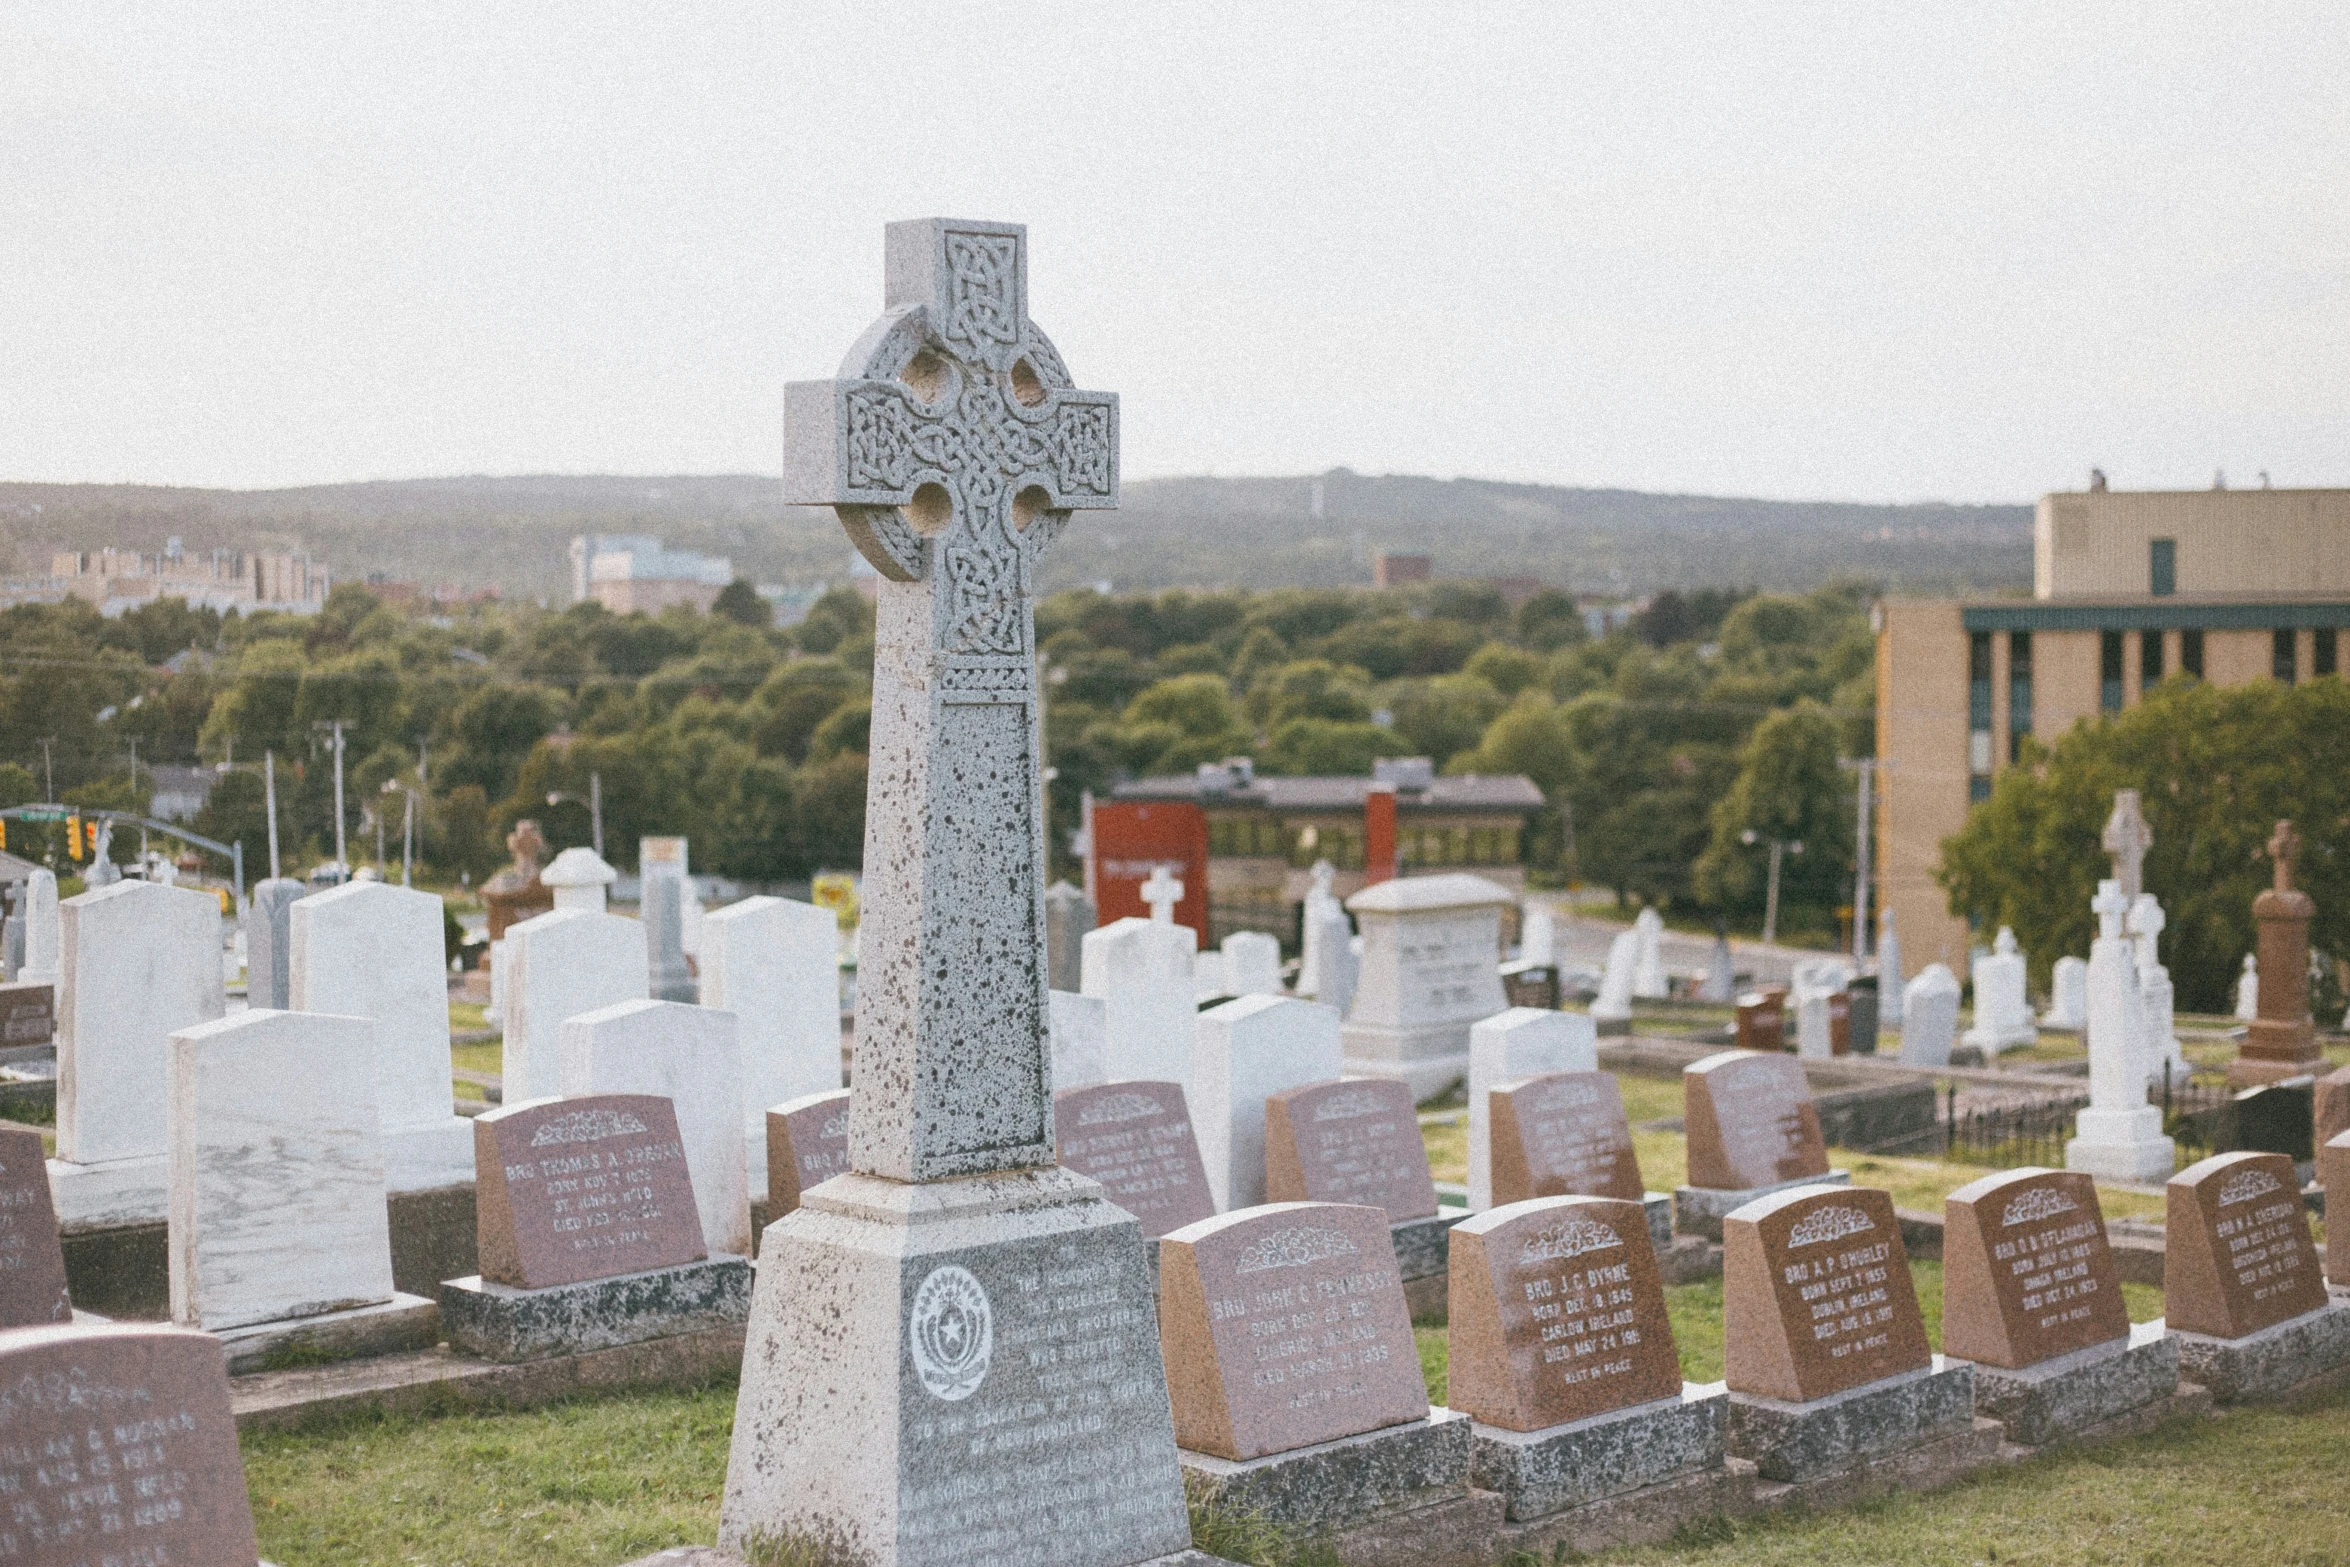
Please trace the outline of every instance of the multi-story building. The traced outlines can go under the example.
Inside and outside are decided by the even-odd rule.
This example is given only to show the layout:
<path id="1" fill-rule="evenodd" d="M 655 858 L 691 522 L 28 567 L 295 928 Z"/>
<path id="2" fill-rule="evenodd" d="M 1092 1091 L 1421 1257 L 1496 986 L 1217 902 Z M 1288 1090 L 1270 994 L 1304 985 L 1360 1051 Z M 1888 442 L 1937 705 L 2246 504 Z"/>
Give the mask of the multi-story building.
<path id="1" fill-rule="evenodd" d="M 192 607 L 249 613 L 260 609 L 308 615 L 323 606 L 331 586 L 331 572 L 305 554 L 289 552 L 246 552 L 218 549 L 202 554 L 188 554 L 174 535 L 159 554 L 112 549 L 52 554 L 50 581 L 65 594 L 87 599 L 109 618 L 164 597 L 180 598 Z"/>
<path id="2" fill-rule="evenodd" d="M 2087 492 L 2048 494 L 2035 512 L 2035 587 L 2031 598 L 1885 602 L 1877 609 L 1877 744 L 1883 764 L 1876 842 L 1881 898 L 1896 914 L 1909 967 L 1940 959 L 1963 971 L 1971 935 L 1935 878 L 1942 841 L 1958 830 L 2002 770 L 2017 763 L 2026 735 L 2051 743 L 2081 720 L 2124 710 L 2162 679 L 2189 676 L 2229 685 L 2264 678 L 2292 681 L 2339 673 L 2342 629 L 2350 624 L 2350 490 L 2112 491 L 2097 474 Z"/>
<path id="3" fill-rule="evenodd" d="M 575 537 L 570 548 L 574 603 L 594 598 L 615 614 L 656 613 L 676 603 L 707 611 L 733 576 L 730 558 L 665 548 L 659 537 L 623 535 L 588 535 Z"/>

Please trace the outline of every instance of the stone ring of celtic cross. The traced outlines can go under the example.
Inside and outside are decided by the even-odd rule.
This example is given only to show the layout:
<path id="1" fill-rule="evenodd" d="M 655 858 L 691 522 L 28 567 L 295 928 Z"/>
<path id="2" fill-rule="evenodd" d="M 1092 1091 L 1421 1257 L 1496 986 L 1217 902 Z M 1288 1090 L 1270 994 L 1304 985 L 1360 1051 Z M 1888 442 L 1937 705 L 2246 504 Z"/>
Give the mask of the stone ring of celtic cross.
<path id="1" fill-rule="evenodd" d="M 943 1401 L 957 1402 L 978 1391 L 992 1360 L 992 1308 L 987 1292 L 974 1275 L 960 1266 L 948 1265 L 933 1270 L 916 1290 L 908 1325 L 909 1348 L 917 1374 L 928 1392 Z"/>

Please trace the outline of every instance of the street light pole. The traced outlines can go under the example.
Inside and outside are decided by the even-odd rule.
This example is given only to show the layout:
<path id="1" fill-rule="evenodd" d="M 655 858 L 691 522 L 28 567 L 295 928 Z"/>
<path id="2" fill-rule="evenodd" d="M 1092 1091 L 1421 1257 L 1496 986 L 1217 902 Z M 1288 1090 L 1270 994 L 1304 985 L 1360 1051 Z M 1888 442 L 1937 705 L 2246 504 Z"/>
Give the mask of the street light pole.
<path id="1" fill-rule="evenodd" d="M 1803 853 L 1803 844 L 1799 841 L 1774 838 L 1768 840 L 1770 848 L 1766 896 L 1766 909 L 1762 935 L 1763 944 L 1769 945 L 1775 942 L 1776 927 L 1783 852 Z M 1763 839 L 1753 828 L 1741 832 L 1741 842 L 1751 845 Z"/>
<path id="2" fill-rule="evenodd" d="M 265 809 L 268 825 L 269 875 L 273 880 L 281 876 L 276 794 L 274 780 L 274 753 L 265 749 Z"/>
<path id="3" fill-rule="evenodd" d="M 604 839 L 601 808 L 600 772 L 591 771 L 590 799 L 592 848 L 600 860 L 604 854 Z"/>
<path id="4" fill-rule="evenodd" d="M 349 881 L 344 814 L 343 766 L 344 762 L 344 729 L 349 720 L 339 718 L 332 720 L 315 721 L 313 728 L 331 731 L 333 756 L 333 792 L 336 874 L 338 884 Z"/>

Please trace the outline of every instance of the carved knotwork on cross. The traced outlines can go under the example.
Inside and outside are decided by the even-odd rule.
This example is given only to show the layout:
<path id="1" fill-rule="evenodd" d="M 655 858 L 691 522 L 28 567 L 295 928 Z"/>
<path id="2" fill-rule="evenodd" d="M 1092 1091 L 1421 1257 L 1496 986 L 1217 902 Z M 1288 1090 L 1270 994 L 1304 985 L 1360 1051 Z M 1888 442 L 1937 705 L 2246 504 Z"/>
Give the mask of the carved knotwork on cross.
<path id="1" fill-rule="evenodd" d="M 2114 807 L 2103 834 L 2103 847 L 2113 861 L 2114 877 L 2124 898 L 2134 900 L 2142 890 L 2142 867 L 2144 858 L 2152 843 L 2152 833 L 2141 812 L 2139 790 L 2124 789 L 2116 792 Z"/>
<path id="2" fill-rule="evenodd" d="M 2295 865 L 2303 842 L 2290 820 L 2280 820 L 2266 847 L 2273 862 L 2273 891 L 2282 894 L 2294 892 Z"/>

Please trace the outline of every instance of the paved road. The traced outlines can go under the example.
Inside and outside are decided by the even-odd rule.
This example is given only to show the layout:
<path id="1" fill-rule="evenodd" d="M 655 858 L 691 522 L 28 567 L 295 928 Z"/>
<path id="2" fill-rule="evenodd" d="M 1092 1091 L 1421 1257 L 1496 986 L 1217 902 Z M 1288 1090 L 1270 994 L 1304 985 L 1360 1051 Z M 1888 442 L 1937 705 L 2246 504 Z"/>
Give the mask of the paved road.
<path id="1" fill-rule="evenodd" d="M 1603 972 L 1610 946 L 1618 934 L 1629 927 L 1629 922 L 1597 919 L 1589 911 L 1570 913 L 1564 904 L 1557 904 L 1556 943 L 1561 964 Z M 1733 937 L 1731 943 L 1735 969 L 1756 983 L 1788 981 L 1795 962 L 1828 955 L 1825 951 L 1766 944 Z M 1666 929 L 1659 945 L 1668 972 L 1703 977 L 1712 962 L 1713 938 Z"/>

